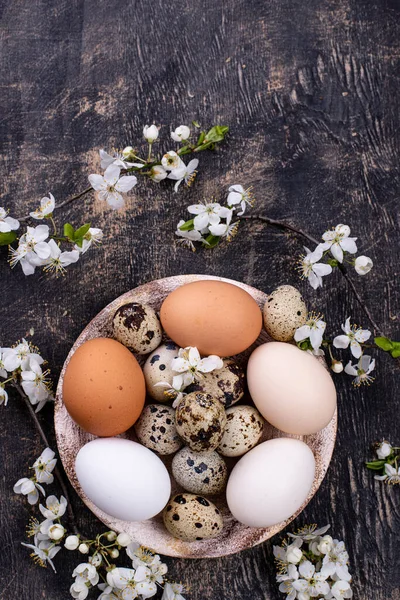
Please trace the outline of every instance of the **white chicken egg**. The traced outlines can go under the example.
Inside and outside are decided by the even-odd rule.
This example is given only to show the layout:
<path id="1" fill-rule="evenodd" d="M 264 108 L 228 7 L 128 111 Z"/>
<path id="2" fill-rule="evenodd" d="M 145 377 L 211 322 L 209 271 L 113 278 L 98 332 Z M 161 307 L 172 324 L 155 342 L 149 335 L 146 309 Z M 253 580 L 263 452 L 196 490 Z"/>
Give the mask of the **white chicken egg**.
<path id="1" fill-rule="evenodd" d="M 129 521 L 142 521 L 151 518 L 163 510 L 169 499 L 171 491 L 171 484 L 168 472 L 161 460 L 152 451 L 137 443 L 129 440 L 118 438 L 103 438 L 93 440 L 81 448 L 76 458 L 75 467 L 77 477 L 84 492 L 87 496 L 96 506 L 109 515 L 118 519 Z"/>
<path id="2" fill-rule="evenodd" d="M 262 443 L 243 456 L 235 466 L 228 481 L 227 490 L 227 503 L 232 514 L 240 522 L 251 527 L 269 527 L 285 521 L 301 508 L 311 489 L 314 480 L 315 470 L 315 459 L 312 451 L 305 443 L 299 440 L 287 438 L 277 438 Z"/>

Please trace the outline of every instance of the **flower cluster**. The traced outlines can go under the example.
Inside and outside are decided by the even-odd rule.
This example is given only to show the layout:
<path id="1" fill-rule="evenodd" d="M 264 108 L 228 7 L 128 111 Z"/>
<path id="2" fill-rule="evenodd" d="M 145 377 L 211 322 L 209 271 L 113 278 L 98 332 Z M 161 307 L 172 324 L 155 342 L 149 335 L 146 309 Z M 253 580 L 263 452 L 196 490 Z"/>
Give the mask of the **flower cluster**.
<path id="1" fill-rule="evenodd" d="M 371 356 L 363 354 L 365 345 L 371 336 L 371 332 L 351 324 L 350 317 L 346 319 L 345 324 L 341 326 L 344 334 L 334 337 L 332 342 L 323 338 L 327 324 L 319 314 L 311 313 L 308 318 L 305 324 L 297 329 L 295 333 L 294 338 L 300 348 L 318 356 L 324 356 L 324 351 L 321 346 L 327 346 L 332 360 L 331 368 L 336 373 L 340 373 L 344 370 L 342 362 L 335 359 L 332 354 L 331 346 L 338 349 L 346 349 L 350 347 L 350 354 L 358 360 L 354 365 L 350 359 L 344 369 L 345 373 L 354 377 L 353 385 L 358 386 L 365 384 L 369 385 L 375 379 L 369 374 L 375 369 L 375 360 Z"/>
<path id="2" fill-rule="evenodd" d="M 353 594 L 351 587 L 351 576 L 348 569 L 349 556 L 342 541 L 337 540 L 326 534 L 330 525 L 318 529 L 313 525 L 304 528 L 295 534 L 288 533 L 289 539 L 284 540 L 281 546 L 274 546 L 273 550 L 278 573 L 276 579 L 279 584 L 279 590 L 285 594 L 288 600 L 310 600 L 310 598 L 317 598 L 341 600 L 345 598 L 352 598 Z"/>
<path id="3" fill-rule="evenodd" d="M 93 189 L 98 192 L 98 197 L 102 200 L 107 202 L 112 209 L 121 209 L 125 204 L 124 195 L 136 186 L 138 181 L 136 175 L 145 175 L 158 184 L 166 178 L 175 181 L 174 189 L 176 193 L 183 181 L 189 188 L 196 176 L 199 159 L 193 159 L 186 165 L 181 157 L 189 153 L 198 152 L 214 147 L 217 142 L 223 141 L 229 128 L 225 126 L 214 126 L 208 131 L 194 134 L 188 126 L 182 125 L 171 132 L 171 139 L 181 145 L 175 150 L 169 150 L 163 156 L 153 157 L 153 146 L 159 137 L 159 129 L 155 124 L 143 126 L 143 138 L 148 143 L 147 158 L 139 156 L 139 151 L 128 145 L 122 150 L 113 150 L 109 153 L 104 150 L 100 150 L 101 167 L 104 171 L 104 175 L 96 174 L 89 175 L 89 181 Z M 199 129 L 198 123 L 193 123 L 195 129 Z"/>
<path id="4" fill-rule="evenodd" d="M 81 555 L 87 556 L 87 561 L 77 565 L 72 574 L 74 580 L 70 588 L 72 598 L 83 600 L 87 597 L 91 588 L 97 587 L 100 593 L 97 600 L 129 600 L 150 598 L 156 594 L 159 588 L 163 588 L 163 600 L 185 600 L 181 594 L 184 590 L 183 585 L 165 582 L 165 576 L 168 570 L 167 566 L 161 561 L 159 556 L 132 541 L 128 534 L 109 531 L 97 535 L 95 539 L 88 539 L 77 533 L 68 535 L 67 528 L 60 522 L 66 512 L 68 503 L 63 495 L 59 499 L 53 494 L 44 499 L 46 504 L 39 504 L 39 510 L 44 520 L 40 521 L 32 516 L 27 531 L 28 537 L 33 537 L 33 543 L 21 543 L 31 550 L 31 556 L 35 563 L 44 568 L 49 564 L 56 573 L 53 558 L 64 548 L 71 551 L 77 550 Z M 39 492 L 45 497 L 45 492 L 42 484 L 51 484 L 54 479 L 52 472 L 56 466 L 55 453 L 47 447 L 31 468 L 35 473 L 30 479 L 22 478 L 14 486 L 14 493 L 25 495 L 31 505 L 37 504 L 39 497 Z M 113 561 L 119 557 L 123 547 L 132 562 L 132 568 L 116 567 Z M 102 579 L 105 583 L 98 583 Z"/>
<path id="5" fill-rule="evenodd" d="M 234 185 L 230 187 L 226 202 L 226 207 L 216 202 L 206 202 L 188 206 L 187 210 L 193 217 L 187 221 L 183 220 L 178 221 L 176 235 L 180 238 L 178 242 L 195 252 L 195 247 L 194 242 L 197 242 L 208 248 L 214 248 L 223 238 L 230 242 L 237 233 L 240 221 L 238 220 L 231 222 L 235 215 L 239 217 L 245 213 L 246 207 L 254 205 L 254 199 L 251 193 L 251 189 L 245 189 L 240 185 Z"/>
<path id="6" fill-rule="evenodd" d="M 16 385 L 20 384 L 27 397 L 32 405 L 37 406 L 36 413 L 49 401 L 54 400 L 51 388 L 51 383 L 48 378 L 50 371 L 48 370 L 43 371 L 42 367 L 45 361 L 38 352 L 38 349 L 24 339 L 11 348 L 0 348 L 0 404 L 7 405 L 8 399 L 8 393 L 6 389 L 6 385 Z"/>
<path id="7" fill-rule="evenodd" d="M 299 263 L 299 270 L 302 278 L 307 278 L 311 286 L 316 289 L 322 285 L 322 277 L 329 275 L 334 268 L 346 262 L 354 267 L 358 275 L 365 275 L 373 268 L 373 261 L 368 257 L 364 256 L 360 256 L 355 259 L 350 259 L 348 255 L 353 255 L 357 253 L 356 237 L 350 237 L 350 226 L 339 224 L 332 230 L 326 231 L 322 237 L 323 241 L 312 251 L 305 247 L 305 255 L 301 256 Z"/>
<path id="8" fill-rule="evenodd" d="M 376 472 L 375 479 L 381 481 L 383 481 L 389 484 L 400 484 L 400 447 L 395 447 L 385 440 L 375 445 L 375 452 L 377 457 L 378 458 L 372 461 L 366 462 L 366 467 Z"/>
<path id="9" fill-rule="evenodd" d="M 207 373 L 223 368 L 223 362 L 221 358 L 215 355 L 203 358 L 202 359 L 199 352 L 196 347 L 187 347 L 183 349 L 179 349 L 178 357 L 172 360 L 171 366 L 172 371 L 176 373 L 173 378 L 172 385 L 165 381 L 159 382 L 154 385 L 157 387 L 165 388 L 164 394 L 167 398 L 174 399 L 173 407 L 176 408 L 177 405 L 185 395 L 184 390 L 194 382 L 200 380 L 203 373 Z"/>

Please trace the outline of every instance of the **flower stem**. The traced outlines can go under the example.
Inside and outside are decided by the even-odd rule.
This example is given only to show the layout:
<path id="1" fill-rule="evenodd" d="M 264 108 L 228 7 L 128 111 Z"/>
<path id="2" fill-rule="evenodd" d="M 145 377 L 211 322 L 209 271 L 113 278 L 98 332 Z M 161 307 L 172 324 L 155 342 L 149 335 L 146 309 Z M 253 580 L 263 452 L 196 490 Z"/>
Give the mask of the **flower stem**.
<path id="1" fill-rule="evenodd" d="M 50 219 L 53 226 L 54 232 L 54 234 L 52 235 L 56 236 L 57 234 L 57 228 L 53 217 L 51 215 Z"/>
<path id="2" fill-rule="evenodd" d="M 67 501 L 67 510 L 72 530 L 77 536 L 79 532 L 69 496 L 66 484 L 59 468 L 55 466 L 54 473 L 60 485 L 63 494 Z M 12 385 L 17 391 L 24 401 L 37 429 L 40 436 L 45 445 L 50 448 L 50 444 L 48 440 L 28 398 L 18 383 L 14 382 Z"/>
<path id="3" fill-rule="evenodd" d="M 321 242 L 302 230 L 295 227 L 285 222 L 258 215 L 243 215 L 240 219 L 251 220 L 257 220 L 281 229 L 291 231 L 297 235 L 317 245 Z M 344 265 L 339 263 L 338 267 L 355 297 L 357 302 L 364 312 L 378 334 L 384 335 L 380 327 L 376 324 L 368 308 L 364 303 L 353 282 L 349 276 Z"/>

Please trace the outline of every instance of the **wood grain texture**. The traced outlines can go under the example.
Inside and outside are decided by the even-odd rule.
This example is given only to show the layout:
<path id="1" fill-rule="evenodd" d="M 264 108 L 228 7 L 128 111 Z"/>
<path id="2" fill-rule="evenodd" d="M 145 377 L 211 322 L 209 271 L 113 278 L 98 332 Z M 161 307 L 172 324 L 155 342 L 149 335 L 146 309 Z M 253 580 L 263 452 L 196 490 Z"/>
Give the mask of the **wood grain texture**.
<path id="1" fill-rule="evenodd" d="M 114 213 L 90 196 L 65 209 L 63 216 L 77 226 L 89 216 L 93 224 L 105 229 L 108 238 L 101 249 L 88 254 L 59 281 L 38 276 L 25 278 L 21 271 L 8 269 L 5 249 L 0 249 L 1 314 L 0 344 L 9 345 L 35 327 L 34 340 L 48 359 L 56 379 L 73 340 L 93 316 L 117 295 L 148 280 L 181 273 L 205 273 L 231 277 L 267 291 L 283 283 L 299 284 L 294 267 L 300 241 L 259 224 L 243 223 L 238 237 L 230 245 L 194 255 L 173 246 L 173 228 L 187 204 L 222 195 L 229 184 L 253 185 L 259 213 L 294 223 L 317 238 L 328 226 L 347 222 L 358 237 L 360 250 L 374 259 L 375 269 L 368 277 L 357 279 L 357 286 L 387 335 L 399 338 L 398 196 L 399 192 L 399 111 L 400 5 L 394 0 L 270 0 L 198 0 L 183 0 L 178 4 L 137 1 L 60 0 L 57 4 L 42 0 L 2 2 L 1 53 L 1 203 L 15 214 L 26 214 L 48 190 L 60 201 L 87 186 L 87 175 L 99 167 L 97 148 L 128 145 L 141 138 L 142 125 L 153 121 L 164 126 L 165 136 L 159 147 L 168 149 L 168 128 L 195 118 L 205 125 L 217 123 L 231 125 L 230 139 L 215 154 L 201 155 L 199 176 L 194 187 L 175 195 L 170 185 L 139 184 L 123 212 Z M 398 370 L 390 357 L 380 356 L 375 385 L 354 391 L 345 376 L 336 378 L 339 396 L 339 436 L 331 467 L 318 494 L 295 523 L 331 522 L 333 533 L 348 544 L 357 600 L 398 600 L 400 596 L 399 546 L 400 534 L 399 490 L 378 484 L 362 466 L 370 443 L 383 436 L 400 443 L 398 411 Z M 75 562 L 70 553 L 58 562 L 58 575 L 34 567 L 20 543 L 30 511 L 24 499 L 11 495 L 12 486 L 43 448 L 19 399 L 13 397 L 2 413 L 0 600 L 66 599 Z M 279 600 L 272 563 L 272 544 L 268 543 L 230 558 L 205 561 L 169 561 L 171 577 L 191 583 L 190 600 Z M 337 273 L 316 293 L 304 283 L 299 285 L 311 307 L 324 312 L 333 333 L 348 315 L 368 326 L 342 278 Z M 99 524 L 73 495 L 80 527 L 89 533 L 97 531 Z M 41 419 L 52 437 L 52 409 L 41 412 Z"/>

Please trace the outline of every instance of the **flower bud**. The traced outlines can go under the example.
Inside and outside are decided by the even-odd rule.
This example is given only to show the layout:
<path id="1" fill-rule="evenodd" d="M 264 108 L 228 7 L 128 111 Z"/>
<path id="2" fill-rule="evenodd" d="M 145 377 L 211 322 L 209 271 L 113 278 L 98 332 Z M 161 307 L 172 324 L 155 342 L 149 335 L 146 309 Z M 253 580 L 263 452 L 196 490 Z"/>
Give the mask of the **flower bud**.
<path id="1" fill-rule="evenodd" d="M 177 153 L 173 151 L 168 151 L 163 157 L 161 161 L 162 162 L 162 166 L 168 171 L 170 171 L 176 169 L 180 166 L 182 161 Z"/>
<path id="2" fill-rule="evenodd" d="M 117 533 L 113 531 L 111 531 L 107 533 L 106 538 L 108 541 L 113 542 L 117 537 Z"/>
<path id="3" fill-rule="evenodd" d="M 65 533 L 65 528 L 60 524 L 55 524 L 49 528 L 49 536 L 52 540 L 57 541 L 61 540 Z"/>
<path id="4" fill-rule="evenodd" d="M 309 547 L 310 550 L 315 556 L 319 556 L 321 554 L 318 548 L 318 541 L 316 540 L 314 540 L 310 542 Z"/>
<path id="5" fill-rule="evenodd" d="M 143 135 L 144 137 L 150 144 L 154 142 L 158 137 L 159 133 L 158 129 L 155 124 L 150 126 L 146 125 L 143 129 Z"/>
<path id="6" fill-rule="evenodd" d="M 178 127 L 177 127 L 174 132 L 171 132 L 171 136 L 173 140 L 178 142 L 187 140 L 190 136 L 190 130 L 188 126 L 183 125 Z"/>
<path id="7" fill-rule="evenodd" d="M 334 359 L 332 362 L 331 366 L 331 370 L 335 373 L 338 374 L 342 372 L 344 368 L 343 365 L 343 363 Z"/>
<path id="8" fill-rule="evenodd" d="M 384 441 L 378 446 L 377 451 L 376 450 L 377 455 L 380 460 L 384 460 L 386 458 L 390 455 L 392 451 L 392 447 L 388 442 Z"/>
<path id="9" fill-rule="evenodd" d="M 321 539 L 318 545 L 318 549 L 320 553 L 324 555 L 329 553 L 333 546 L 333 539 L 330 535 L 326 535 L 321 538 Z"/>
<path id="10" fill-rule="evenodd" d="M 122 154 L 125 160 L 131 161 L 135 159 L 135 150 L 132 146 L 128 146 L 123 149 Z"/>
<path id="11" fill-rule="evenodd" d="M 295 564 L 299 563 L 303 555 L 302 551 L 297 547 L 293 545 L 291 545 L 287 547 L 286 556 L 286 558 L 289 563 Z"/>
<path id="12" fill-rule="evenodd" d="M 79 537 L 76 535 L 71 535 L 66 538 L 65 543 L 64 545 L 66 549 L 71 550 L 75 550 L 78 548 L 79 544 Z"/>
<path id="13" fill-rule="evenodd" d="M 81 543 L 78 548 L 79 552 L 83 554 L 88 554 L 89 552 L 89 546 L 87 544 L 83 543 Z"/>
<path id="14" fill-rule="evenodd" d="M 114 559 L 118 558 L 119 554 L 119 553 L 118 549 L 115 548 L 113 549 L 109 552 L 110 557 Z"/>
<path id="15" fill-rule="evenodd" d="M 167 172 L 164 168 L 164 167 L 160 165 L 157 165 L 151 168 L 151 174 L 150 176 L 152 180 L 156 182 L 160 182 L 161 181 L 167 177 Z"/>
<path id="16" fill-rule="evenodd" d="M 102 562 L 102 556 L 99 554 L 97 553 L 90 557 L 89 556 L 88 562 L 96 568 L 99 567 Z"/>
<path id="17" fill-rule="evenodd" d="M 360 256 L 356 258 L 354 266 L 356 271 L 358 275 L 363 275 L 367 274 L 371 270 L 373 266 L 373 261 L 368 257 L 364 256 Z"/>
<path id="18" fill-rule="evenodd" d="M 123 532 L 119 534 L 116 540 L 117 544 L 122 547 L 127 547 L 131 542 L 132 541 L 130 536 L 127 534 Z"/>

